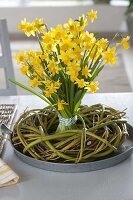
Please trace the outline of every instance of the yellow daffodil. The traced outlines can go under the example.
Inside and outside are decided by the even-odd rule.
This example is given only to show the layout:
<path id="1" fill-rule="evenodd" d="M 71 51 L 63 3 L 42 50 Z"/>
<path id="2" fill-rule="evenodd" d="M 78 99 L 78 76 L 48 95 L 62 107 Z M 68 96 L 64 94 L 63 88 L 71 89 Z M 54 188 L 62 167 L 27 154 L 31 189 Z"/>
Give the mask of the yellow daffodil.
<path id="1" fill-rule="evenodd" d="M 123 38 L 120 44 L 122 45 L 124 49 L 129 49 L 130 48 L 130 44 L 129 46 L 128 41 L 130 40 L 130 36 L 126 36 L 128 37 Z"/>
<path id="2" fill-rule="evenodd" d="M 49 54 L 56 50 L 55 46 L 57 45 L 52 41 L 49 41 L 49 43 L 41 42 L 42 47 L 46 52 L 47 53 Z"/>
<path id="3" fill-rule="evenodd" d="M 77 71 L 74 69 L 70 69 L 65 73 L 69 75 L 70 75 L 70 79 L 72 82 L 76 81 L 76 80 L 78 76 L 78 71 Z"/>
<path id="4" fill-rule="evenodd" d="M 38 65 L 39 67 L 41 63 L 41 59 L 40 61 L 39 57 L 35 56 L 37 57 L 32 57 L 30 60 L 30 64 L 36 68 Z"/>
<path id="5" fill-rule="evenodd" d="M 116 54 L 117 56 L 116 51 L 116 47 L 112 47 L 111 49 L 110 47 L 106 50 L 108 51 L 103 52 L 102 56 L 103 54 L 103 59 L 105 63 L 115 64 L 116 62 Z"/>
<path id="6" fill-rule="evenodd" d="M 100 88 L 98 87 L 99 85 L 98 81 L 94 82 L 93 81 L 89 83 L 88 83 L 85 88 L 85 90 L 86 88 L 88 92 L 89 91 L 93 93 L 94 93 Z"/>
<path id="7" fill-rule="evenodd" d="M 96 18 L 97 20 L 97 11 L 94 11 L 92 8 L 91 11 L 87 13 L 88 16 L 91 22 L 93 22 Z"/>
<path id="8" fill-rule="evenodd" d="M 24 29 L 25 34 L 29 37 L 31 36 L 35 36 L 35 32 L 36 30 L 34 24 L 30 23 L 32 24 L 28 23 L 27 22 L 27 26 L 25 30 Z"/>
<path id="9" fill-rule="evenodd" d="M 64 28 L 69 32 L 75 35 L 76 36 L 80 30 L 79 27 L 80 27 L 80 23 L 76 21 L 74 21 L 74 20 L 70 18 L 68 22 L 69 23 L 64 24 Z"/>
<path id="10" fill-rule="evenodd" d="M 50 90 L 45 90 L 44 94 L 45 94 L 46 97 L 50 97 L 52 93 L 51 92 Z"/>
<path id="11" fill-rule="evenodd" d="M 20 70 L 22 73 L 23 74 L 27 74 L 28 70 L 28 66 L 24 65 L 20 68 Z"/>
<path id="12" fill-rule="evenodd" d="M 60 111 L 64 109 L 64 104 L 65 104 L 64 100 L 58 100 L 58 105 L 57 103 L 58 109 L 58 111 Z"/>
<path id="13" fill-rule="evenodd" d="M 83 42 L 82 33 L 78 36 L 80 37 L 74 38 L 73 42 L 75 43 L 75 49 L 78 48 L 80 48 L 82 52 L 83 44 Z"/>
<path id="14" fill-rule="evenodd" d="M 35 36 L 36 26 L 35 28 L 35 23 L 34 22 L 32 23 L 27 22 L 26 19 L 26 18 L 20 22 L 22 23 L 18 25 L 18 29 L 20 30 L 23 30 L 24 32 L 28 37 L 32 35 L 33 36 Z"/>
<path id="15" fill-rule="evenodd" d="M 76 81 L 76 80 L 78 76 L 79 72 L 78 68 L 77 70 L 75 66 L 75 68 L 69 67 L 68 66 L 66 74 L 70 76 L 70 80 L 73 82 Z"/>
<path id="16" fill-rule="evenodd" d="M 63 84 L 59 81 L 60 80 L 54 82 L 55 89 L 56 87 L 57 89 Z"/>
<path id="17" fill-rule="evenodd" d="M 74 62 L 70 63 L 69 62 L 69 66 L 67 68 L 66 74 L 71 76 L 70 77 L 70 78 L 72 82 L 76 81 L 77 78 L 80 70 L 81 69 L 79 64 Z"/>
<path id="18" fill-rule="evenodd" d="M 87 68 L 89 67 L 84 67 L 82 70 L 82 75 L 86 77 L 87 79 L 87 77 L 91 77 L 92 76 L 90 72 L 92 71 Z"/>
<path id="19" fill-rule="evenodd" d="M 99 48 L 96 46 L 94 47 L 93 48 L 93 49 L 90 54 L 89 57 L 89 61 L 90 59 L 93 64 L 94 64 L 100 56 L 102 56 L 103 49 Z"/>
<path id="20" fill-rule="evenodd" d="M 101 38 L 98 42 L 97 44 L 98 48 L 103 49 L 101 50 L 105 50 L 106 49 L 109 42 L 108 39 L 104 38 Z"/>
<path id="21" fill-rule="evenodd" d="M 39 79 L 35 77 L 34 79 L 30 80 L 30 85 L 33 87 L 38 87 L 39 83 L 40 84 L 38 80 Z"/>
<path id="22" fill-rule="evenodd" d="M 82 34 L 82 38 L 84 42 L 84 47 L 86 50 L 90 50 L 96 41 L 96 39 L 93 33 L 90 33 L 87 31 Z"/>
<path id="23" fill-rule="evenodd" d="M 53 42 L 53 38 L 51 32 L 46 32 L 48 33 L 45 33 L 42 37 L 44 43 L 52 43 Z"/>
<path id="24" fill-rule="evenodd" d="M 50 94 L 52 94 L 54 90 L 55 93 L 56 90 L 60 88 L 61 84 L 62 84 L 59 80 L 54 82 L 48 79 L 44 81 L 42 81 L 45 85 L 47 90 L 47 94 L 49 90 Z M 51 92 L 52 92 L 52 93 L 51 93 Z"/>
<path id="25" fill-rule="evenodd" d="M 35 56 L 36 58 L 36 52 L 33 50 L 31 49 L 25 53 L 28 60 L 33 59 Z"/>
<path id="26" fill-rule="evenodd" d="M 75 83 L 76 85 L 77 83 L 79 88 L 84 88 L 85 87 L 85 83 L 84 79 L 77 79 Z"/>
<path id="27" fill-rule="evenodd" d="M 88 27 L 88 21 L 87 17 L 83 14 L 83 15 L 79 17 L 80 27 L 79 25 L 79 30 L 80 32 L 84 30 L 87 25 Z"/>
<path id="28" fill-rule="evenodd" d="M 17 53 L 15 58 L 16 58 L 18 64 L 21 63 L 23 63 L 25 60 L 25 52 L 23 51 L 19 51 L 21 52 Z"/>
<path id="29" fill-rule="evenodd" d="M 54 75 L 59 73 L 60 69 L 58 65 L 59 64 L 54 61 L 50 61 L 50 62 L 47 67 L 49 72 L 52 74 L 53 77 Z"/>
<path id="30" fill-rule="evenodd" d="M 56 28 L 51 28 L 51 35 L 54 40 L 61 40 L 64 36 L 65 32 L 61 24 L 58 24 Z"/>
<path id="31" fill-rule="evenodd" d="M 66 51 L 70 49 L 74 48 L 74 44 L 70 38 L 68 38 L 63 40 L 62 41 L 62 42 L 60 46 L 60 48 L 62 51 Z"/>
<path id="32" fill-rule="evenodd" d="M 70 51 L 63 52 L 65 51 L 60 51 L 60 55 L 58 56 L 60 60 L 61 59 L 65 64 L 68 64 L 69 63 L 71 58 L 69 52 Z"/>
<path id="33" fill-rule="evenodd" d="M 44 53 L 46 54 L 42 54 L 39 56 L 42 61 L 45 60 L 49 59 L 48 58 L 48 53 Z"/>
<path id="34" fill-rule="evenodd" d="M 35 69 L 35 73 L 33 73 L 37 76 L 38 76 L 39 79 L 40 77 L 43 78 L 45 73 L 44 74 L 44 69 L 40 66 L 36 68 Z"/>
<path id="35" fill-rule="evenodd" d="M 22 31 L 26 30 L 27 24 L 26 18 L 25 18 L 20 22 L 22 23 L 18 25 L 18 30 L 24 30 Z"/>
<path id="36" fill-rule="evenodd" d="M 37 33 L 42 33 L 46 27 L 46 26 L 43 22 L 43 18 L 37 19 L 39 18 L 37 18 L 34 23 L 36 24 L 34 25 L 36 30 L 37 31 L 39 32 Z"/>
<path id="37" fill-rule="evenodd" d="M 52 85 L 52 81 L 48 79 L 44 81 L 44 82 L 46 86 L 46 87 L 50 87 Z"/>
<path id="38" fill-rule="evenodd" d="M 45 91 L 45 95 L 46 97 L 50 97 L 52 94 L 56 93 L 56 89 L 52 83 L 49 87 L 47 84 L 47 89 Z"/>
<path id="39" fill-rule="evenodd" d="M 75 61 L 81 60 L 82 56 L 83 57 L 82 53 L 83 49 L 78 46 L 77 46 L 74 48 L 70 49 L 67 51 L 69 55 L 71 61 L 72 60 L 77 60 Z"/>

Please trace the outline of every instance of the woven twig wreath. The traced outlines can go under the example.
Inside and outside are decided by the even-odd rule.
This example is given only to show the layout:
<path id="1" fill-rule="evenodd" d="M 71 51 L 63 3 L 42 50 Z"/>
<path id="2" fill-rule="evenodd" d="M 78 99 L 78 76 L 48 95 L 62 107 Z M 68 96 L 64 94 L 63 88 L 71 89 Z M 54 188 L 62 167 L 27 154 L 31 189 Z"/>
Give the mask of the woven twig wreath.
<path id="1" fill-rule="evenodd" d="M 76 124 L 77 128 L 76 130 L 67 130 L 61 133 L 56 132 L 59 122 L 57 114 L 53 110 L 47 109 L 39 109 L 27 111 L 23 113 L 15 124 L 13 133 L 12 138 L 12 142 L 16 149 L 25 154 L 36 159 L 54 162 L 67 163 L 65 162 L 73 163 L 93 161 L 104 157 L 114 152 L 117 152 L 120 146 L 126 138 L 127 132 L 126 125 L 125 112 L 120 112 L 110 107 L 104 106 L 99 104 L 88 107 L 89 106 L 81 106 Z"/>

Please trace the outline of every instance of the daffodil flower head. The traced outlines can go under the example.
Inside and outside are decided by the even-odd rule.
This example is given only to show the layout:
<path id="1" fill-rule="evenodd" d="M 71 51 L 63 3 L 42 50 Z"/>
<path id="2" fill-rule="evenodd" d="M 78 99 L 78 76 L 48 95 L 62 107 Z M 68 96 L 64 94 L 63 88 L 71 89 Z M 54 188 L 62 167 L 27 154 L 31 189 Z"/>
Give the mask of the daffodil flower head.
<path id="1" fill-rule="evenodd" d="M 116 62 L 116 55 L 117 55 L 116 51 L 116 47 L 111 47 L 113 48 L 108 47 L 108 48 L 105 52 L 104 51 L 102 55 L 103 55 L 104 62 L 106 63 L 115 64 Z"/>
<path id="2" fill-rule="evenodd" d="M 92 71 L 88 69 L 88 66 L 87 66 L 83 68 L 82 71 L 82 75 L 86 77 L 87 78 L 88 77 L 92 77 L 91 72 Z"/>
<path id="3" fill-rule="evenodd" d="M 130 39 L 130 36 L 128 36 L 124 38 L 123 37 L 120 43 L 117 43 L 117 45 L 122 45 L 124 49 L 129 49 L 130 47 L 129 43 L 128 43 Z"/>
<path id="4" fill-rule="evenodd" d="M 94 93 L 99 89 L 98 85 L 99 87 L 99 82 L 97 80 L 96 82 L 92 81 L 93 82 L 89 82 L 86 86 L 87 91 Z"/>
<path id="5" fill-rule="evenodd" d="M 62 111 L 64 108 L 64 104 L 65 104 L 64 100 L 58 100 L 58 105 L 57 103 L 58 111 Z"/>
<path id="6" fill-rule="evenodd" d="M 85 87 L 85 83 L 84 79 L 76 79 L 75 85 L 76 84 L 77 84 L 79 88 L 84 88 Z"/>
<path id="7" fill-rule="evenodd" d="M 20 69 L 22 73 L 23 74 L 27 74 L 28 70 L 28 66 L 24 65 L 20 68 Z"/>
<path id="8" fill-rule="evenodd" d="M 49 73 L 53 76 L 56 74 L 58 74 L 60 70 L 58 63 L 56 63 L 56 62 L 52 60 L 52 62 L 51 60 L 47 66 Z"/>
<path id="9" fill-rule="evenodd" d="M 39 82 L 38 78 L 36 77 L 31 80 L 30 81 L 30 85 L 33 87 L 38 87 L 40 83 Z"/>
<path id="10" fill-rule="evenodd" d="M 25 61 L 25 52 L 24 51 L 20 51 L 20 52 L 16 54 L 15 58 L 16 58 L 18 64 L 26 62 Z"/>
<path id="11" fill-rule="evenodd" d="M 43 18 L 37 19 L 39 18 L 37 18 L 34 23 L 36 25 L 34 25 L 37 32 L 39 33 L 43 33 L 46 27 L 46 26 L 43 21 Z"/>
<path id="12" fill-rule="evenodd" d="M 52 85 L 46 87 L 48 88 L 45 90 L 45 95 L 46 97 L 50 97 L 52 94 L 56 93 L 56 89 L 57 88 L 53 87 L 53 83 Z"/>
<path id="13" fill-rule="evenodd" d="M 94 11 L 92 8 L 91 11 L 87 13 L 87 17 L 88 16 L 90 21 L 93 23 L 94 20 L 97 19 L 97 11 Z"/>

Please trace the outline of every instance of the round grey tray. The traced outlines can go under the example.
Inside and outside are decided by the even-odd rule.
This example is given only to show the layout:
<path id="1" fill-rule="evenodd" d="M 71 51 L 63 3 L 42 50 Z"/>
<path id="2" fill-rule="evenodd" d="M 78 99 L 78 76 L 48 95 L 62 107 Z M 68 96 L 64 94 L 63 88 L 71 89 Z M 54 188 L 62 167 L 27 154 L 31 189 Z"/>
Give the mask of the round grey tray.
<path id="1" fill-rule="evenodd" d="M 73 173 L 82 172 L 93 171 L 102 169 L 110 167 L 115 165 L 123 161 L 129 157 L 132 153 L 133 147 L 133 128 L 132 126 L 128 124 L 127 127 L 129 135 L 126 140 L 118 151 L 117 155 L 97 161 L 96 161 L 85 163 L 72 164 L 56 163 L 38 160 L 35 159 L 27 156 L 23 154 L 17 150 L 13 147 L 16 154 L 20 159 L 26 163 L 35 167 L 50 171 L 62 172 L 66 173 Z"/>

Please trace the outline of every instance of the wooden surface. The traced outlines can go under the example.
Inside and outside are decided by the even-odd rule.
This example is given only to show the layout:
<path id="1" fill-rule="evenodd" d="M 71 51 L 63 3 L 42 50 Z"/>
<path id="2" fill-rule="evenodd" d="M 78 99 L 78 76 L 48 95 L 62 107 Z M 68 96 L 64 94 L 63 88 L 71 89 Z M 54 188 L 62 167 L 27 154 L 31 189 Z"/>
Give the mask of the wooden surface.
<path id="1" fill-rule="evenodd" d="M 9 143 L 8 142 L 6 154 L 3 159 L 19 174 L 20 178 L 20 182 L 16 185 L 9 187 L 0 189 L 0 200 L 39 200 L 43 199 L 50 200 L 82 200 L 120 200 L 133 200 L 133 158 L 132 156 L 125 161 L 115 166 L 110 168 L 97 171 L 82 173 L 61 173 L 46 171 L 32 167 L 24 163 L 16 157 Z M 92 104 L 100 103 L 108 105 L 120 110 L 127 108 L 127 115 L 129 123 L 133 125 L 133 93 L 117 93 L 113 94 L 87 94 L 83 100 L 83 104 L 93 105 Z M 16 118 L 27 108 L 40 108 L 46 105 L 43 101 L 36 97 L 32 96 L 13 96 L 11 97 L 0 97 L 0 103 L 16 103 L 18 106 L 18 110 Z"/>

